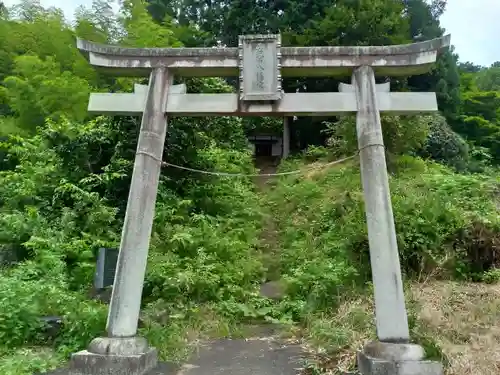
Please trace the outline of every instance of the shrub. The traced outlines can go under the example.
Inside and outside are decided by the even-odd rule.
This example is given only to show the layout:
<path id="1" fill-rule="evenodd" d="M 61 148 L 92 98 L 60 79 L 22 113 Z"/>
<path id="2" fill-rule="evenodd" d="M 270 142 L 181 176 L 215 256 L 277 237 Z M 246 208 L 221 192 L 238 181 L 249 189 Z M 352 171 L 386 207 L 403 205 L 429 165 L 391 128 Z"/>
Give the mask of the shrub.
<path id="1" fill-rule="evenodd" d="M 1 361 L 0 362 L 0 372 L 4 375 L 31 375 L 41 373 L 45 373 L 56 368 L 61 365 L 64 360 L 64 357 L 50 348 L 44 347 L 27 347 L 3 352 L 0 350 Z"/>
<path id="2" fill-rule="evenodd" d="M 430 130 L 424 146 L 419 152 L 419 155 L 430 158 L 436 161 L 462 171 L 466 168 L 469 161 L 469 147 L 465 140 L 459 135 L 453 131 L 447 123 L 445 118 L 441 116 L 432 116 L 429 123 L 430 127 Z"/>
<path id="3" fill-rule="evenodd" d="M 305 160 L 312 162 L 328 157 L 329 151 L 326 147 L 320 146 L 309 146 L 304 152 L 304 156 Z"/>
<path id="4" fill-rule="evenodd" d="M 432 120 L 431 116 L 395 116 L 383 115 L 381 118 L 384 143 L 389 154 L 394 155 L 399 155 L 416 151 L 424 145 L 429 132 L 429 125 Z M 358 149 L 356 131 L 356 122 L 354 116 L 342 116 L 337 123 L 327 123 L 328 132 L 330 136 L 327 143 L 335 152 L 345 155 L 352 154 Z"/>
<path id="5" fill-rule="evenodd" d="M 5 159 L 0 169 L 0 249 L 17 252 L 22 262 L 1 275 L 0 298 L 0 337 L 7 348 L 42 343 L 40 317 L 46 314 L 62 316 L 65 324 L 55 342 L 59 352 L 65 355 L 85 347 L 92 338 L 103 334 L 107 307 L 86 298 L 95 268 L 95 251 L 100 247 L 117 246 L 136 142 L 133 136 L 137 129 L 133 120 L 115 120 L 102 117 L 84 124 L 78 124 L 62 119 L 58 122 L 49 121 L 31 138 L 11 137 L 0 144 L 1 154 Z M 250 179 L 221 177 L 169 169 L 164 169 L 161 179 L 145 294 L 145 304 L 162 297 L 171 302 L 176 310 L 185 303 L 191 306 L 207 303 L 218 303 L 222 312 L 238 306 L 240 311 L 252 310 L 246 306 L 261 302 L 255 295 L 256 286 L 262 277 L 263 267 L 256 249 L 261 222 L 260 203 Z M 235 118 L 218 118 L 209 123 L 197 118 L 194 124 L 188 120 L 173 122 L 169 128 L 169 142 L 179 141 L 175 147 L 169 147 L 166 154 L 175 157 L 171 162 L 204 170 L 238 173 L 254 172 L 240 120 Z M 203 84 L 195 79 L 189 84 Z"/>
<path id="6" fill-rule="evenodd" d="M 365 215 L 359 170 L 356 161 L 345 165 L 305 172 L 303 176 L 284 177 L 277 183 L 270 195 L 268 204 L 274 215 L 279 226 L 282 250 L 280 268 L 288 286 L 289 298 L 306 301 L 305 310 L 335 304 L 342 292 L 353 286 L 361 285 L 370 278 L 370 267 Z M 396 160 L 397 175 L 391 177 L 390 182 L 398 243 L 402 267 L 405 274 L 409 276 L 438 271 L 446 274 L 470 278 L 476 273 L 481 274 L 497 264 L 496 243 L 499 222 L 495 200 L 498 183 L 494 177 L 475 175 L 460 175 L 439 164 L 426 162 L 420 159 L 404 156 Z M 462 237 L 458 233 L 468 233 Z"/>
<path id="7" fill-rule="evenodd" d="M 38 281 L 23 282 L 17 279 L 0 275 L 0 301 L 1 305 L 0 314 L 0 339 L 3 345 L 10 348 L 20 346 L 28 342 L 40 342 L 41 338 L 40 334 L 43 326 L 40 319 L 44 308 L 43 304 L 44 302 L 43 297 L 48 291 L 47 285 L 39 285 Z"/>
<path id="8" fill-rule="evenodd" d="M 40 283 L 39 265 L 28 261 L 5 273 L 0 276 L 0 300 L 2 308 L 0 310 L 0 338 L 4 347 L 15 348 L 27 344 L 45 344 L 50 338 L 44 336 L 44 325 L 40 319 L 45 316 L 60 316 L 63 322 L 62 329 L 56 339 L 56 343 L 65 354 L 82 349 L 98 334 L 102 334 L 103 328 L 105 327 L 106 307 L 96 302 L 86 301 L 83 295 L 68 290 L 68 283 L 63 272 L 64 268 L 62 263 L 44 278 L 44 282 Z M 52 263 L 56 266 L 57 262 Z"/>

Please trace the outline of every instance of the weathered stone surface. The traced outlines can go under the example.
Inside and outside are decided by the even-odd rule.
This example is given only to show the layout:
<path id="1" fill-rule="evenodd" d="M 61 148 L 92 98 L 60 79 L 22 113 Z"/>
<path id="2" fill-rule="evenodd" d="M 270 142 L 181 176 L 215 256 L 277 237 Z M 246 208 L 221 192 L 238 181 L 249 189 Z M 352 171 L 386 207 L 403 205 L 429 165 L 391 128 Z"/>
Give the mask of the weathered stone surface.
<path id="1" fill-rule="evenodd" d="M 339 83 L 339 92 L 346 93 L 354 93 L 356 92 L 356 88 L 355 86 L 351 84 Z M 377 93 L 389 93 L 390 91 L 390 82 L 385 82 L 387 83 L 377 84 L 375 85 L 375 89 Z"/>
<path id="2" fill-rule="evenodd" d="M 361 375 L 443 375 L 443 367 L 441 363 L 433 361 L 420 360 L 392 361 L 370 357 L 362 352 L 358 352 L 358 370 Z"/>
<path id="3" fill-rule="evenodd" d="M 179 366 L 175 364 L 163 362 L 160 362 L 153 368 L 146 373 L 140 375 L 174 375 L 178 374 Z M 44 374 L 38 373 L 33 375 L 75 375 L 71 373 L 69 368 L 65 368 L 63 369 L 59 369 L 46 373 L 42 373 Z M 136 375 L 138 374 L 128 372 L 123 374 L 130 375 Z"/>
<path id="4" fill-rule="evenodd" d="M 124 115 L 130 115 L 141 116 L 145 109 L 148 87 L 145 85 L 140 85 L 136 84 L 134 87 L 134 93 L 91 93 L 88 106 L 89 113 L 99 114 Z M 186 84 L 181 84 L 179 85 L 173 85 L 169 90 L 169 99 L 179 94 L 186 94 Z M 163 108 L 164 112 L 167 109 Z"/>
<path id="5" fill-rule="evenodd" d="M 245 101 L 275 101 L 281 99 L 282 95 L 281 84 L 280 65 L 281 55 L 280 51 L 281 43 L 280 34 L 276 35 L 264 35 L 240 36 L 239 40 L 240 78 L 240 100 Z"/>
<path id="6" fill-rule="evenodd" d="M 443 375 L 443 369 L 442 364 L 438 362 L 424 360 L 425 352 L 421 346 L 413 344 L 402 344 L 379 342 L 373 342 L 366 345 L 362 351 L 358 352 L 358 370 L 363 375 Z"/>
<path id="7" fill-rule="evenodd" d="M 107 332 L 110 337 L 131 337 L 136 335 L 140 311 L 143 286 L 146 268 L 158 186 L 167 126 L 164 110 L 172 77 L 165 68 L 154 69 L 151 73 L 141 125 L 123 228 L 115 280 L 112 293 L 107 325 Z"/>
<path id="8" fill-rule="evenodd" d="M 403 288 L 393 213 L 392 208 L 379 107 L 378 94 L 376 90 L 375 78 L 372 68 L 368 66 L 362 66 L 354 71 L 353 78 L 357 101 L 356 127 L 361 166 L 361 176 L 364 195 L 372 275 L 374 285 L 375 309 L 377 336 L 380 341 L 389 342 L 409 342 L 409 330 Z"/>
<path id="9" fill-rule="evenodd" d="M 244 103 L 239 102 L 238 94 L 181 94 L 169 95 L 166 111 L 169 116 L 265 116 L 272 115 L 291 116 L 295 115 L 310 116 L 324 116 L 349 113 L 355 113 L 357 109 L 355 93 L 327 93 L 290 93 L 284 94 L 281 100 L 275 104 L 259 103 Z M 438 110 L 435 93 L 389 93 L 379 92 L 377 96 L 380 113 L 403 114 L 430 113 Z M 128 115 L 137 116 L 141 115 L 144 107 L 128 96 L 134 94 L 96 94 L 92 93 L 89 105 L 89 112 L 97 114 L 120 115 Z"/>
<path id="10" fill-rule="evenodd" d="M 120 356 L 139 355 L 149 351 L 149 347 L 146 338 L 135 336 L 133 337 L 118 338 L 112 337 L 102 337 L 96 338 L 89 344 L 88 351 L 92 353 L 106 355 L 122 355 Z"/>
<path id="11" fill-rule="evenodd" d="M 356 67 L 365 65 L 372 66 L 378 75 L 410 75 L 426 73 L 435 61 L 439 51 L 450 46 L 450 36 L 412 44 L 387 46 L 317 47 L 281 47 L 281 76 L 315 76 L 350 75 Z M 185 76 L 230 76 L 237 77 L 239 73 L 239 61 L 238 48 L 127 48 L 98 44 L 78 39 L 77 46 L 93 65 L 102 69 L 112 71 L 114 75 L 141 76 L 148 76 L 151 69 L 155 67 L 166 67 L 176 75 Z"/>
<path id="12" fill-rule="evenodd" d="M 147 352 L 136 355 L 107 355 L 92 353 L 88 351 L 83 351 L 73 354 L 71 359 L 69 369 L 69 375 L 145 375 L 157 366 L 157 354 L 156 349 L 150 348 Z"/>
<path id="13" fill-rule="evenodd" d="M 368 356 L 375 358 L 383 359 L 391 361 L 405 361 L 409 360 L 414 361 L 422 360 L 425 356 L 424 349 L 420 345 L 401 343 L 390 343 L 375 341 L 366 345 L 363 350 L 363 353 Z"/>

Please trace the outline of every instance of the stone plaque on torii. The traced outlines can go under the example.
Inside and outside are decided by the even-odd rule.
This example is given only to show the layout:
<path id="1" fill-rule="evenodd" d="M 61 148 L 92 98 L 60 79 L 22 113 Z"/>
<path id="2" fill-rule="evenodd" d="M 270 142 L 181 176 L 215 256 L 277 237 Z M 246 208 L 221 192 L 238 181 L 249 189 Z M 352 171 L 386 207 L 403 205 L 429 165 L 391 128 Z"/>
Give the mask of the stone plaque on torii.
<path id="1" fill-rule="evenodd" d="M 90 94 L 89 112 L 98 114 L 142 116 L 142 121 L 121 241 L 117 269 L 107 324 L 108 337 L 94 339 L 87 350 L 74 354 L 70 362 L 70 374 L 138 374 L 143 375 L 157 365 L 156 351 L 143 339 L 136 336 L 140 306 L 168 117 L 174 116 L 321 116 L 356 112 L 356 123 L 374 288 L 376 322 L 378 342 L 367 345 L 358 355 L 361 374 L 442 374 L 441 363 L 425 361 L 421 346 L 409 344 L 409 332 L 389 188 L 380 116 L 381 112 L 397 114 L 414 114 L 438 111 L 435 93 L 391 93 L 389 84 L 376 85 L 375 76 L 406 76 L 427 73 L 435 62 L 439 52 L 450 45 L 450 36 L 408 45 L 357 47 L 282 47 L 279 35 L 240 36 L 238 48 L 126 48 L 104 45 L 78 40 L 78 47 L 95 67 L 115 75 L 150 77 L 148 86 L 136 85 L 132 94 Z M 240 92 L 235 94 L 189 94 L 184 85 L 172 85 L 174 75 L 186 77 L 240 77 Z M 282 93 L 281 77 L 327 77 L 352 75 L 351 84 L 340 84 L 339 92 L 321 93 Z"/>

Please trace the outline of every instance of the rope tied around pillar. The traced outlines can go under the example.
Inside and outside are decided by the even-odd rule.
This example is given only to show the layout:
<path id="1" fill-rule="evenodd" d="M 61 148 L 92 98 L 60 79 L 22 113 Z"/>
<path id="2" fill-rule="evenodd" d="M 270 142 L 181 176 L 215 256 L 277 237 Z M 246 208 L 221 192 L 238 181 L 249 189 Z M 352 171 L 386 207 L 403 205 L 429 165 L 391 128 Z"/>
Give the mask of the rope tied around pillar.
<path id="1" fill-rule="evenodd" d="M 148 155 L 155 159 L 161 159 L 163 151 L 163 146 L 162 144 L 163 140 L 160 134 L 151 131 L 145 130 L 141 130 L 139 136 L 138 146 L 136 154 L 141 154 Z"/>
<path id="2" fill-rule="evenodd" d="M 363 146 L 358 149 L 358 153 L 359 153 L 363 150 L 368 148 L 371 147 L 377 146 L 382 147 L 385 149 L 386 148 L 384 144 L 378 143 L 370 143 L 372 144 L 367 144 Z"/>

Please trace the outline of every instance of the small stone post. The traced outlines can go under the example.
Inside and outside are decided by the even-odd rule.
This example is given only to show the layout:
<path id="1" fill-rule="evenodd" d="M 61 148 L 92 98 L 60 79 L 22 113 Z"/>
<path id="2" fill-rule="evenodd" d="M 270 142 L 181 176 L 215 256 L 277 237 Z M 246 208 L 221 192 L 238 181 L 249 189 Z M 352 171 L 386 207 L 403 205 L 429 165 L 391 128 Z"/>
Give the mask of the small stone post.
<path id="1" fill-rule="evenodd" d="M 159 180 L 162 157 L 167 127 L 165 112 L 167 99 L 171 78 L 166 68 L 154 68 L 151 73 L 139 137 L 124 223 L 107 324 L 108 338 L 95 338 L 89 346 L 88 350 L 74 354 L 70 363 L 70 374 L 84 375 L 89 374 L 109 375 L 120 374 L 143 375 L 157 366 L 157 354 L 155 349 L 149 347 L 146 340 L 136 336 L 145 274 Z"/>
<path id="2" fill-rule="evenodd" d="M 366 66 L 362 66 L 354 70 L 353 79 L 358 109 L 356 120 L 356 126 L 361 165 L 361 172 L 365 203 L 372 273 L 373 278 L 377 335 L 381 342 L 409 342 L 409 331 L 403 289 L 392 207 L 391 202 L 380 115 L 377 100 L 377 92 L 373 68 Z"/>
<path id="3" fill-rule="evenodd" d="M 290 129 L 289 124 L 288 117 L 285 116 L 283 119 L 283 127 L 282 148 L 282 158 L 285 159 L 289 156 L 290 150 Z"/>

